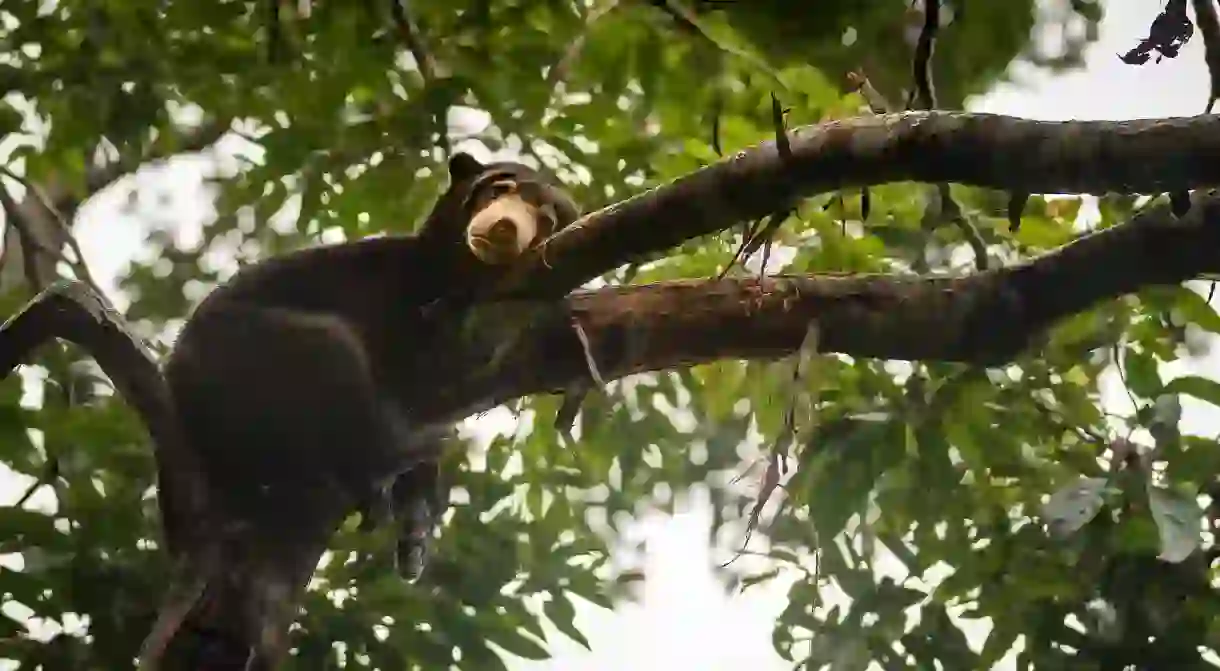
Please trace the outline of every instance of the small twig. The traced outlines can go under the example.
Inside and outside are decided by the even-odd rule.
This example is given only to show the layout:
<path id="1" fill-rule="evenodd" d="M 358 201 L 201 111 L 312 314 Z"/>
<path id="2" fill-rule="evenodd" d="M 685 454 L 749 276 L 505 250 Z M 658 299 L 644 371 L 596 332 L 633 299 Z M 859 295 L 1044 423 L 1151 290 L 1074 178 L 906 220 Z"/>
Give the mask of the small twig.
<path id="1" fill-rule="evenodd" d="M 583 353 L 592 379 L 597 384 L 601 386 L 605 386 L 605 382 L 599 371 L 594 357 L 592 351 L 590 342 L 586 333 L 578 318 L 573 318 L 571 322 L 575 333 L 582 346 Z"/>
<path id="2" fill-rule="evenodd" d="M 399 36 L 405 44 L 415 60 L 421 76 L 426 84 L 435 81 L 439 75 L 437 65 L 426 45 L 418 26 L 414 19 L 406 0 L 389 0 L 391 16 Z"/>
<path id="3" fill-rule="evenodd" d="M 26 490 L 16 503 L 11 507 L 16 508 L 22 508 L 37 490 L 46 485 L 52 485 L 59 475 L 59 460 L 54 457 L 50 457 L 47 461 L 42 473 Z"/>
<path id="4" fill-rule="evenodd" d="M 37 257 L 37 252 L 44 252 L 56 260 L 66 260 L 59 251 L 50 248 L 31 231 L 18 205 L 12 198 L 7 189 L 0 185 L 0 210 L 4 211 L 6 223 L 12 226 L 16 232 L 20 247 L 20 253 L 23 261 L 25 280 L 31 287 L 38 287 L 40 283 L 40 274 L 36 268 L 41 261 Z"/>
<path id="5" fill-rule="evenodd" d="M 763 225 L 765 218 L 761 218 L 753 221 L 746 222 L 741 244 L 738 246 L 733 255 L 717 277 L 717 280 L 724 279 L 733 267 L 739 262 L 744 261 L 744 257 L 747 247 L 758 235 L 760 229 Z"/>
<path id="6" fill-rule="evenodd" d="M 743 553 L 760 521 L 762 510 L 776 489 L 781 488 L 781 478 L 787 474 L 791 446 L 797 443 L 796 414 L 798 402 L 805 394 L 802 388 L 807 382 L 810 365 L 818 354 L 820 334 L 817 322 L 810 322 L 793 363 L 793 373 L 789 382 L 789 403 L 784 415 L 783 426 L 769 456 L 760 491 L 748 518 L 746 533 L 740 551 L 721 567 L 726 567 L 736 561 Z M 820 381 L 815 379 L 812 386 L 817 387 Z"/>
<path id="7" fill-rule="evenodd" d="M 1128 384 L 1126 373 L 1124 369 L 1122 351 L 1120 343 L 1116 343 L 1112 346 L 1111 350 L 1114 361 L 1115 369 L 1123 385 L 1125 391 L 1135 410 L 1139 410 L 1140 406 Z"/>
<path id="8" fill-rule="evenodd" d="M 849 90 L 860 93 L 874 115 L 882 115 L 887 114 L 893 109 L 886 98 L 876 88 L 862 70 L 849 71 L 846 76 Z"/>
<path id="9" fill-rule="evenodd" d="M 721 120 L 724 105 L 723 96 L 720 89 L 718 88 L 713 92 L 712 111 L 712 120 L 710 132 L 711 136 L 711 145 L 715 153 L 720 157 L 724 156 L 721 140 Z"/>
<path id="10" fill-rule="evenodd" d="M 1192 0 L 1196 23 L 1203 37 L 1205 61 L 1208 67 L 1209 75 L 1209 97 L 1203 113 L 1210 114 L 1216 101 L 1220 96 L 1220 19 L 1217 15 L 1215 0 Z"/>
<path id="11" fill-rule="evenodd" d="M 912 64 L 912 76 L 915 88 L 909 94 L 906 105 L 907 109 L 922 109 L 931 110 L 936 108 L 936 99 L 931 67 L 940 20 L 940 0 L 923 0 L 924 22 L 918 40 Z"/>
<path id="12" fill-rule="evenodd" d="M 739 259 L 742 263 L 761 247 L 765 248 L 759 275 L 764 275 L 769 258 L 772 238 L 784 221 L 795 212 L 795 208 L 789 207 L 773 212 L 766 220 L 766 224 L 760 225 L 756 222 L 750 224 L 740 246 L 717 279 L 722 279 Z M 785 116 L 789 110 L 782 107 L 773 92 L 771 98 L 772 116 L 777 152 L 782 162 L 789 164 L 793 159 L 790 140 L 787 135 Z"/>
<path id="13" fill-rule="evenodd" d="M 1220 94 L 1220 20 L 1213 0 L 1192 0 L 1195 16 L 1195 21 L 1203 37 L 1205 61 L 1209 72 L 1209 97 L 1204 109 L 1204 114 L 1210 114 Z M 1189 192 L 1184 191 L 1169 193 L 1174 213 L 1179 217 L 1184 216 L 1190 208 Z"/>
<path id="14" fill-rule="evenodd" d="M 945 182 L 934 185 L 940 205 L 939 211 L 927 213 L 926 219 L 934 225 L 942 222 L 955 224 L 961 231 L 964 238 L 973 251 L 976 269 L 986 271 L 989 267 L 989 260 L 985 241 L 975 227 L 964 215 L 960 206 L 952 196 L 949 185 Z M 847 72 L 847 80 L 849 88 L 860 93 L 868 105 L 871 112 L 878 115 L 887 114 L 893 111 L 885 97 L 878 91 L 862 70 Z M 867 218 L 869 193 L 866 187 L 862 192 L 861 216 L 862 220 Z M 932 102 L 935 106 L 935 97 L 930 78 L 930 68 L 924 68 L 925 76 L 929 77 L 927 91 L 931 91 Z M 927 52 L 932 53 L 930 45 Z"/>
<path id="15" fill-rule="evenodd" d="M 860 93 L 869 107 L 870 112 L 876 115 L 882 115 L 888 113 L 892 108 L 888 101 L 872 84 L 865 75 L 862 69 L 858 71 L 849 71 L 846 78 L 850 90 Z M 861 188 L 860 221 L 866 223 L 871 212 L 871 194 L 870 189 L 866 186 Z M 844 233 L 846 228 L 845 221 L 843 225 Z"/>
<path id="16" fill-rule="evenodd" d="M 264 0 L 267 13 L 267 54 L 268 62 L 275 64 L 280 62 L 283 55 L 283 37 L 280 8 L 280 0 Z"/>
<path id="17" fill-rule="evenodd" d="M 935 110 L 937 106 L 932 66 L 936 40 L 940 26 L 940 0 L 923 0 L 924 19 L 912 61 L 913 88 L 908 95 L 905 107 L 909 109 Z M 938 218 L 942 221 L 955 223 L 974 252 L 976 270 L 987 271 L 989 264 L 985 244 L 978 232 L 962 213 L 960 206 L 953 197 L 948 183 L 937 183 L 936 188 L 940 204 Z"/>
<path id="18" fill-rule="evenodd" d="M 389 7 L 396 34 L 411 54 L 415 62 L 427 94 L 437 81 L 448 75 L 443 71 L 427 46 L 423 33 L 415 19 L 407 0 L 389 0 Z M 431 100 L 434 127 L 439 147 L 446 156 L 451 154 L 451 140 L 447 121 L 447 117 L 453 101 L 443 89 L 437 89 L 434 93 L 441 93 L 444 97 L 433 94 L 426 97 Z"/>
<path id="19" fill-rule="evenodd" d="M 560 406 L 557 411 L 554 423 L 555 428 L 570 446 L 576 443 L 571 433 L 577 416 L 585 399 L 589 396 L 589 389 L 587 385 L 579 384 L 566 389 L 562 396 Z"/>

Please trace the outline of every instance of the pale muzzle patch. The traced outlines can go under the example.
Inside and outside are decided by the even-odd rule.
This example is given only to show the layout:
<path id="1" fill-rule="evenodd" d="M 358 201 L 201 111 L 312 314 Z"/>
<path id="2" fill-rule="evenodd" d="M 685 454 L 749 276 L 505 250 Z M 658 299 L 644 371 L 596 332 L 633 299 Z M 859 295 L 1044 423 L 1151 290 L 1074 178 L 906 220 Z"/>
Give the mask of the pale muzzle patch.
<path id="1" fill-rule="evenodd" d="M 467 227 L 466 235 L 468 246 L 477 257 L 486 263 L 495 264 L 510 262 L 524 253 L 536 240 L 541 232 L 540 219 L 549 215 L 515 194 L 506 194 L 490 202 L 474 216 Z"/>

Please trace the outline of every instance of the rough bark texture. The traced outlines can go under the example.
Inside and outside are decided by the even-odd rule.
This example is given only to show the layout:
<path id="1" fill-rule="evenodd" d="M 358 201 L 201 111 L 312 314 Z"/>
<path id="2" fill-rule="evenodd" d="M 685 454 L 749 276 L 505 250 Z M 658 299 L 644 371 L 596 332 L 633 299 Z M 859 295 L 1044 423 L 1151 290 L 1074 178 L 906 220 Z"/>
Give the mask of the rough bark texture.
<path id="1" fill-rule="evenodd" d="M 590 381 L 589 364 L 573 323 L 578 321 L 590 345 L 590 352 L 602 379 L 728 358 L 774 359 L 798 349 L 811 320 L 819 324 L 819 350 L 870 358 L 953 361 L 995 366 L 1012 360 L 1053 323 L 1102 301 L 1154 285 L 1177 284 L 1202 274 L 1220 272 L 1220 191 L 1196 192 L 1191 213 L 1179 220 L 1165 207 L 1157 207 L 1124 224 L 1083 237 L 1055 251 L 1019 265 L 963 277 L 923 277 L 884 275 L 823 275 L 711 280 L 685 280 L 578 292 L 559 302 L 507 301 L 478 308 L 478 327 L 456 325 L 446 341 L 452 343 L 449 357 L 430 357 L 429 379 L 447 379 L 445 388 L 432 387 L 414 402 L 429 419 L 451 421 L 530 393 L 559 391 Z M 512 344 L 490 365 L 505 338 Z"/>
<path id="2" fill-rule="evenodd" d="M 999 115 L 935 111 L 859 117 L 799 128 L 790 133 L 791 159 L 781 160 L 774 141 L 765 142 L 662 186 L 585 216 L 580 222 L 552 237 L 501 289 L 518 293 L 526 287 L 545 287 L 545 295 L 559 296 L 635 257 L 662 252 L 690 238 L 766 216 L 804 198 L 840 189 L 900 181 L 947 182 L 1031 193 L 1150 193 L 1197 188 L 1220 184 L 1220 115 L 1126 121 L 1037 121 Z"/>

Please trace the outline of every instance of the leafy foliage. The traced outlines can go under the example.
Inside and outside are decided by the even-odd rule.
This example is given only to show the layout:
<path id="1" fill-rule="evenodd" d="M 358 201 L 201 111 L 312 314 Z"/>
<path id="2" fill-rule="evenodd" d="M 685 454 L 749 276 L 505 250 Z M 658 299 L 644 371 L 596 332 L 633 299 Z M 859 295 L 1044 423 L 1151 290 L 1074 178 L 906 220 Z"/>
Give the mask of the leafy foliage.
<path id="1" fill-rule="evenodd" d="M 278 24 L 269 22 L 265 2 L 61 2 L 4 4 L 0 20 L 0 129 L 10 140 L 7 171 L 65 191 L 64 210 L 92 195 L 98 157 L 135 163 L 177 152 L 201 126 L 235 123 L 239 159 L 215 176 L 216 215 L 197 245 L 180 246 L 166 230 L 149 236 L 157 261 L 133 264 L 120 283 L 132 300 L 128 316 L 162 327 L 186 313 L 199 288 L 225 275 L 215 257 L 246 260 L 326 239 L 411 230 L 442 186 L 442 147 L 483 144 L 494 153 L 520 154 L 558 172 L 590 209 L 715 161 L 717 144 L 727 152 L 773 135 L 769 93 L 780 95 L 794 124 L 859 114 L 862 100 L 835 85 L 858 63 L 893 102 L 910 75 L 903 2 L 817 2 L 817 20 L 772 2 L 702 17 L 716 43 L 767 59 L 726 57 L 645 3 L 419 1 L 411 3 L 435 71 L 423 76 L 387 8 L 378 3 L 318 2 L 305 17 L 281 2 Z M 1207 583 L 1211 541 L 1201 545 L 1196 494 L 1210 487 L 1220 466 L 1214 439 L 1182 432 L 1180 398 L 1220 405 L 1220 386 L 1204 377 L 1162 378 L 1163 364 L 1190 357 L 1197 332 L 1220 332 L 1220 318 L 1198 293 L 1182 288 L 1151 291 L 1097 307 L 1054 328 L 1041 351 L 1000 370 L 824 357 L 781 510 L 769 510 L 764 571 L 724 570 L 727 585 L 756 585 L 783 573 L 797 576 L 775 630 L 776 650 L 794 660 L 856 669 L 875 659 L 924 668 L 987 668 L 1015 648 L 1028 668 L 1077 668 L 1140 655 L 1156 668 L 1174 668 L 1198 645 L 1214 645 L 1220 605 Z M 573 623 L 575 597 L 608 607 L 639 574 L 609 571 L 609 549 L 624 513 L 672 506 L 674 493 L 702 484 L 710 490 L 716 526 L 737 539 L 754 502 L 754 479 L 734 480 L 783 430 L 790 364 L 726 361 L 616 382 L 584 404 L 573 446 L 551 428 L 559 400 L 532 397 L 515 408 L 517 432 L 453 457 L 456 496 L 423 588 L 405 586 L 365 553 L 382 541 L 354 534 L 354 521 L 336 537 L 294 634 L 295 668 L 501 668 L 501 651 L 535 660 L 548 655 L 542 620 L 583 643 Z M 6 616 L 0 619 L 0 655 L 29 668 L 117 669 L 127 666 L 158 605 L 168 568 L 156 550 L 151 461 L 141 429 L 71 351 L 51 350 L 40 359 L 41 383 L 11 377 L 0 384 L 0 459 L 13 471 L 54 490 L 51 505 L 0 508 L 6 566 L 0 574 Z M 779 233 L 790 272 L 919 272 L 969 269 L 972 259 L 963 231 L 925 218 L 929 189 L 900 183 L 871 189 L 868 221 L 862 221 L 860 193 L 845 193 L 808 203 Z M 986 89 L 1029 44 L 1034 2 L 972 3 L 944 29 L 936 62 L 942 105 Z M 1087 218 L 1080 199 L 1030 199 L 1019 234 L 1008 235 L 1004 196 L 954 187 L 954 196 L 992 254 L 1008 260 L 1054 248 L 1084 226 L 1111 226 L 1131 215 L 1132 198 L 1105 198 Z M 716 275 L 740 242 L 737 232 L 690 242 L 670 256 L 633 269 L 635 282 Z M 1120 362 L 1133 411 L 1117 417 L 1102 409 L 1099 379 Z M 962 621 L 989 619 L 985 642 L 967 642 Z M 48 641 L 29 636 L 38 619 L 67 627 Z M 2 307 L 11 312 L 30 290 L 7 288 Z M 1073 1 L 1071 7 L 1095 24 L 1097 5 Z M 1129 441 L 1156 447 L 1150 458 Z"/>

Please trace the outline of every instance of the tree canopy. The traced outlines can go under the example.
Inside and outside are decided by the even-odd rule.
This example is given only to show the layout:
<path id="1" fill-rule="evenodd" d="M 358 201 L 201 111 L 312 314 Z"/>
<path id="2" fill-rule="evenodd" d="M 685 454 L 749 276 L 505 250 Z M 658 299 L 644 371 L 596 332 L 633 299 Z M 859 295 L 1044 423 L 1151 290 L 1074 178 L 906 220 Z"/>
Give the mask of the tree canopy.
<path id="1" fill-rule="evenodd" d="M 376 558 L 387 539 L 357 532 L 354 515 L 332 540 L 293 629 L 290 668 L 502 668 L 504 654 L 540 660 L 549 654 L 542 622 L 583 643 L 573 617 L 579 599 L 609 608 L 643 576 L 610 563 L 621 521 L 645 508 L 669 510 L 690 487 L 705 488 L 714 512 L 713 535 L 767 561 L 719 569 L 731 590 L 798 574 L 773 634 L 777 653 L 807 667 L 988 668 L 1017 649 L 1020 668 L 1202 668 L 1198 648 L 1216 648 L 1220 605 L 1211 582 L 1213 512 L 1203 509 L 1220 466 L 1215 440 L 1179 429 L 1183 395 L 1220 405 L 1220 382 L 1201 376 L 1162 377 L 1161 364 L 1198 357 L 1220 325 L 1205 288 L 1181 282 L 1217 265 L 1215 194 L 1198 194 L 1187 217 L 1178 192 L 1216 182 L 1202 158 L 1214 117 L 1188 124 L 1055 130 L 950 116 L 876 117 L 908 108 L 955 108 L 995 83 L 1018 57 L 1050 69 L 1075 66 L 1102 13 L 1097 2 L 873 3 L 684 3 L 453 0 L 449 2 L 60 2 L 8 2 L 0 10 L 0 203 L 6 216 L 0 304 L 8 315 L 61 274 L 92 282 L 70 235 L 81 206 L 104 192 L 125 191 L 132 211 L 154 211 L 150 261 L 134 261 L 120 279 L 128 318 L 165 341 L 203 291 L 242 263 L 303 246 L 414 229 L 444 185 L 444 159 L 458 149 L 517 157 L 555 172 L 590 212 L 720 162 L 691 180 L 682 220 L 644 222 L 683 244 L 639 257 L 577 261 L 614 266 L 590 287 L 688 281 L 669 296 L 708 298 L 713 279 L 729 269 L 721 297 L 736 302 L 756 288 L 760 313 L 718 321 L 655 310 L 649 355 L 672 364 L 636 375 L 626 354 L 572 414 L 571 396 L 510 393 L 518 387 L 470 376 L 508 401 L 517 429 L 480 449 L 453 449 L 445 466 L 456 487 L 424 581 L 409 586 Z M 43 376 L 11 375 L 0 384 L 0 460 L 31 488 L 0 515 L 6 563 L 0 573 L 0 616 L 0 656 L 24 668 L 128 669 L 161 606 L 172 570 L 159 545 L 153 457 L 143 427 L 77 347 L 44 347 L 35 361 Z M 195 242 L 180 240 L 181 204 L 144 187 L 156 162 L 195 151 L 217 159 L 209 185 L 216 212 Z M 768 195 L 796 192 L 749 154 L 736 163 L 721 161 L 792 126 L 824 124 L 791 140 L 795 177 L 829 192 L 800 203 L 740 202 L 746 180 Z M 745 232 L 710 222 L 778 204 L 773 241 L 734 266 Z M 1174 192 L 1176 213 L 1128 194 L 1042 198 L 1057 178 L 1068 191 L 1118 191 L 1121 183 Z M 1101 405 L 1099 377 L 1117 364 L 1135 409 L 1119 417 Z M 904 315 L 932 335 L 886 354 L 894 334 L 867 310 Z M 990 188 L 905 182 L 980 182 L 1004 171 L 984 158 L 995 147 L 1029 160 Z M 645 307 L 643 289 L 596 315 L 616 329 Z M 801 293 L 816 317 L 806 329 L 768 319 Z M 1068 38 L 1049 48 L 1030 39 L 1039 5 Z M 770 290 L 745 278 L 760 272 L 815 276 Z M 961 627 L 985 619 L 991 628 L 981 649 L 968 645 Z M 1094 269 L 1086 262 L 1105 251 L 1132 265 Z M 850 295 L 880 302 L 865 310 L 834 302 Z M 546 359 L 523 342 L 516 365 Z M 830 289 L 817 276 L 864 274 Z M 1216 24 L 1203 8 L 1195 16 L 1204 38 Z M 1180 261 L 1176 268 L 1157 267 L 1149 248 Z M 878 563 L 900 566 L 904 576 L 878 578 Z M 51 507 L 29 505 L 29 494 L 51 491 Z M 930 273 L 957 278 L 906 290 Z M 713 356 L 730 337 L 741 358 Z M 926 18 L 938 10 L 934 58 Z M 1037 286 L 1041 304 L 1012 297 Z M 566 305 L 595 305 L 596 291 Z"/>

